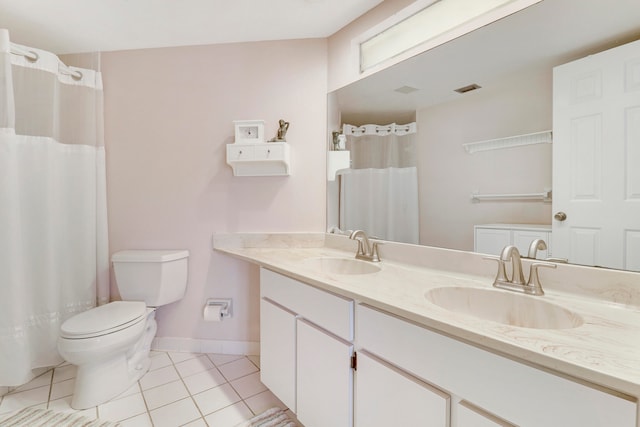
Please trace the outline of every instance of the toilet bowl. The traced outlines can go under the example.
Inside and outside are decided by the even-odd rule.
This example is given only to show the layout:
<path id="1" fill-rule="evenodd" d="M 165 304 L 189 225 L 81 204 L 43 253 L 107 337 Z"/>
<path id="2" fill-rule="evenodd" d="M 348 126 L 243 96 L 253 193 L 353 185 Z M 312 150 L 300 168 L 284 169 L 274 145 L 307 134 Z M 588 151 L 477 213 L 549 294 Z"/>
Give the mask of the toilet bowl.
<path id="1" fill-rule="evenodd" d="M 75 409 L 85 409 L 102 404 L 125 391 L 148 371 L 150 364 L 149 351 L 156 332 L 155 308 L 181 299 L 186 289 L 188 251 L 156 251 L 130 250 L 116 253 L 112 258 L 117 286 L 124 301 L 116 301 L 86 311 L 68 319 L 62 324 L 58 341 L 58 351 L 66 361 L 78 367 L 71 406 Z"/>

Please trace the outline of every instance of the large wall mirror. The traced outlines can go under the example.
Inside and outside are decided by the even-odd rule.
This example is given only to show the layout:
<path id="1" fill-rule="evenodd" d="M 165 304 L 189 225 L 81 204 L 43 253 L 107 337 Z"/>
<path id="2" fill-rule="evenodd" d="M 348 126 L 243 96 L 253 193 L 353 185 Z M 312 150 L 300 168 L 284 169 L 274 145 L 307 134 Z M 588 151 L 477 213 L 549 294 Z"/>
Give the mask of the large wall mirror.
<path id="1" fill-rule="evenodd" d="M 640 39 L 640 3 L 636 0 L 544 0 L 533 6 L 341 88 L 329 94 L 329 117 L 339 117 L 340 124 L 361 125 L 415 122 L 417 126 L 415 156 L 418 193 L 418 231 L 414 243 L 472 252 L 476 244 L 474 236 L 476 226 L 489 224 L 532 225 L 555 232 L 559 226 L 570 228 L 578 206 L 566 212 L 568 219 L 561 222 L 554 192 L 566 175 L 554 154 L 555 144 L 549 140 L 538 143 L 469 153 L 464 146 L 472 143 L 547 132 L 554 129 L 553 68 Z M 628 253 L 628 247 L 619 251 L 627 258 L 619 264 L 566 256 L 570 262 L 640 271 L 640 244 L 633 241 L 640 233 L 640 211 L 636 212 L 622 239 L 631 247 L 638 246 L 636 255 Z M 340 219 L 340 205 L 347 196 L 340 174 L 335 180 L 329 180 L 327 189 L 328 229 L 346 231 Z M 634 150 L 640 150 L 640 118 L 636 118 L 627 132 Z M 585 163 L 598 164 L 599 157 L 588 156 L 569 160 L 580 169 Z M 609 223 L 620 222 L 616 215 L 605 211 L 599 219 Z M 519 195 L 523 197 L 474 199 L 474 195 Z M 554 252 L 554 233 L 549 233 L 550 256 L 565 257 Z M 463 93 L 454 90 L 475 84 L 481 88 Z M 629 71 L 640 83 L 640 65 Z M 600 150 L 607 150 L 607 136 L 603 132 Z M 583 203 L 584 210 L 593 209 L 593 204 Z M 639 197 L 633 201 L 636 210 L 640 207 Z M 585 234 L 584 239 L 599 239 Z M 626 162 L 620 169 L 632 167 Z M 571 244 L 580 246 L 579 239 Z"/>

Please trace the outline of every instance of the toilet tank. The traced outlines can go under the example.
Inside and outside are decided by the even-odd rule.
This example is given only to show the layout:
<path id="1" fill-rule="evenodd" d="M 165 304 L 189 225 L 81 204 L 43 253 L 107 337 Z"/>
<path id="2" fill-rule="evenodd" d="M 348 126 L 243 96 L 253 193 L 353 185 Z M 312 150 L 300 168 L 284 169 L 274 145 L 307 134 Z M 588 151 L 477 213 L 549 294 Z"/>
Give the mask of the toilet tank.
<path id="1" fill-rule="evenodd" d="M 144 301 L 148 307 L 155 307 L 165 305 L 180 300 L 184 295 L 186 290 L 189 252 L 185 250 L 124 250 L 113 254 L 112 259 L 116 282 L 120 295 L 124 301 Z"/>

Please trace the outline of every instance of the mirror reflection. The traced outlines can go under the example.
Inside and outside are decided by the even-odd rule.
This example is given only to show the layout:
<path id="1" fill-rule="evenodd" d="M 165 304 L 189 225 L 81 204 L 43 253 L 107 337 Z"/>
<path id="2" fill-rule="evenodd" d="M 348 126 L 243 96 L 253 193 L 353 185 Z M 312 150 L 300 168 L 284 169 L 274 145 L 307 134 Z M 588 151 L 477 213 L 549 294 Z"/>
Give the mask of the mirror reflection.
<path id="1" fill-rule="evenodd" d="M 578 116 L 567 117 L 564 122 L 584 124 L 559 131 L 557 113 L 554 109 L 554 68 L 640 39 L 640 7 L 635 0 L 616 1 L 615 8 L 608 1 L 545 0 L 522 11 L 330 93 L 330 105 L 338 108 L 342 124 L 359 129 L 369 123 L 384 129 L 391 124 L 401 125 L 416 122 L 414 161 L 417 190 L 417 235 L 398 237 L 387 235 L 377 237 L 446 248 L 497 254 L 507 238 L 526 252 L 532 239 L 543 238 L 550 249 L 538 252 L 538 258 L 565 258 L 574 263 L 640 271 L 640 219 L 640 213 L 632 210 L 623 230 L 616 231 L 616 239 L 603 239 L 597 227 L 582 222 L 582 211 L 593 211 L 594 206 L 608 205 L 607 199 L 584 182 L 603 182 L 600 158 L 608 149 L 610 131 L 600 128 L 590 134 L 596 124 Z M 392 199 L 386 206 L 366 209 L 361 223 L 353 222 L 348 216 L 365 191 L 361 188 L 351 189 L 354 179 L 363 172 L 354 163 L 351 170 L 340 173 L 335 181 L 328 180 L 328 230 L 363 228 L 371 235 L 383 234 L 368 227 L 380 215 L 392 218 L 391 222 L 402 223 L 408 211 Z M 558 156 L 556 151 L 562 142 L 579 137 L 598 149 L 590 152 L 585 148 Z M 627 113 L 627 147 L 640 147 L 640 120 Z M 576 69 L 564 85 L 577 87 L 602 84 L 576 78 L 590 73 Z M 606 225 L 620 222 L 617 211 L 602 209 L 597 220 Z M 497 140 L 500 147 L 471 153 L 464 148 L 476 143 Z M 530 135 L 547 134 L 553 130 L 553 139 L 523 146 L 518 142 Z M 613 168 L 623 169 L 635 151 L 627 150 L 626 155 L 610 162 Z M 367 135 L 347 135 L 347 149 Z M 640 68 L 631 67 L 626 76 L 640 76 Z M 454 90 L 477 84 L 477 89 L 462 93 Z M 580 200 L 572 205 L 558 205 L 560 199 Z M 640 89 L 629 96 L 640 106 Z M 631 171 L 623 180 L 640 182 Z M 384 183 L 395 193 L 403 190 L 394 187 L 389 179 Z M 605 259 L 604 252 L 616 253 L 614 259 Z M 569 195 L 562 194 L 559 186 L 569 187 Z M 370 182 L 369 187 L 382 188 L 383 184 Z M 617 60 L 606 56 L 603 61 L 607 64 Z M 559 213 L 568 216 L 565 221 L 557 220 Z M 635 51 L 640 59 L 640 45 L 636 43 Z M 398 186 L 413 191 L 406 183 Z M 637 200 L 633 192 L 626 198 Z M 596 243 L 604 248 L 594 249 Z"/>

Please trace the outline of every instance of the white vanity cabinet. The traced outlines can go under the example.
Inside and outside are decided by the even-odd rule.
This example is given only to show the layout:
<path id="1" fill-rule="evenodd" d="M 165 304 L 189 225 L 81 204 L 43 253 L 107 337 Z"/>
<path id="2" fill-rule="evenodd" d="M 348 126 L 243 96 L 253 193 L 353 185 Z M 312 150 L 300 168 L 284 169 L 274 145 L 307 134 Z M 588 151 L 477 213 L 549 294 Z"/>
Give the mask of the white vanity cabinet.
<path id="1" fill-rule="evenodd" d="M 525 427 L 529 426 L 636 427 L 637 402 L 630 398 L 547 372 L 462 342 L 379 310 L 360 304 L 356 308 L 358 353 L 365 351 L 451 395 L 451 427 L 466 427 L 515 425 Z"/>
<path id="2" fill-rule="evenodd" d="M 326 292 L 261 267 L 260 276 L 261 298 L 261 381 L 294 412 L 305 427 L 348 427 L 353 425 L 353 371 L 350 366 L 353 353 L 353 329 L 354 301 Z"/>
<path id="3" fill-rule="evenodd" d="M 444 427 L 449 426 L 449 416 L 450 412 L 448 395 L 399 369 L 369 354 L 365 351 L 358 351 L 357 358 L 355 401 L 355 426 L 360 427 L 417 426 Z"/>
<path id="4" fill-rule="evenodd" d="M 498 418 L 491 414 L 489 414 L 465 401 L 459 401 L 455 407 L 456 416 L 455 417 L 455 427 L 515 427 L 514 425 Z"/>
<path id="5" fill-rule="evenodd" d="M 547 245 L 547 250 L 541 250 L 537 252 L 537 259 L 543 259 L 551 256 L 551 225 L 521 224 L 485 224 L 474 226 L 474 252 L 495 255 L 499 255 L 504 247 L 510 245 L 514 245 L 523 256 L 526 256 L 530 245 L 533 240 L 540 239 L 544 240 Z"/>

